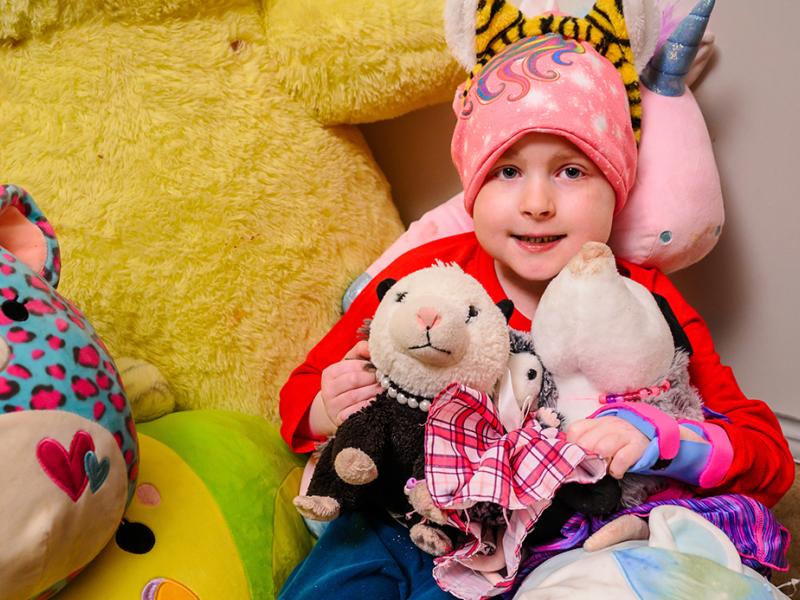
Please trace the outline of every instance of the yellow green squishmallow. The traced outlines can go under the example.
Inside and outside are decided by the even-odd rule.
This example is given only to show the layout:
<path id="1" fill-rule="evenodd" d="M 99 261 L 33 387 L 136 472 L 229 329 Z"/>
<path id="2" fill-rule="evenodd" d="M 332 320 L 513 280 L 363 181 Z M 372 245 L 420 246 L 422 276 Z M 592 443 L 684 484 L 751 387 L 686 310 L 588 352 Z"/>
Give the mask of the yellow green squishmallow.
<path id="1" fill-rule="evenodd" d="M 293 567 L 309 551 L 313 540 L 290 502 L 296 493 L 302 470 L 302 461 L 288 450 L 275 429 L 261 418 L 227 411 L 200 410 L 174 413 L 139 426 L 140 470 L 135 495 L 114 538 L 99 555 L 59 596 L 59 600 L 95 599 L 122 600 L 266 599 L 273 598 Z"/>
<path id="2" fill-rule="evenodd" d="M 4 133 L 0 165 L 6 178 L 28 188 L 58 229 L 69 274 L 63 291 L 85 309 L 115 356 L 131 356 L 155 364 L 175 390 L 177 408 L 229 408 L 276 419 L 278 388 L 316 340 L 335 322 L 344 288 L 403 231 L 387 184 L 355 124 L 387 118 L 449 98 L 461 74 L 444 47 L 441 3 L 400 0 L 8 0 L 0 13 L 0 128 Z"/>

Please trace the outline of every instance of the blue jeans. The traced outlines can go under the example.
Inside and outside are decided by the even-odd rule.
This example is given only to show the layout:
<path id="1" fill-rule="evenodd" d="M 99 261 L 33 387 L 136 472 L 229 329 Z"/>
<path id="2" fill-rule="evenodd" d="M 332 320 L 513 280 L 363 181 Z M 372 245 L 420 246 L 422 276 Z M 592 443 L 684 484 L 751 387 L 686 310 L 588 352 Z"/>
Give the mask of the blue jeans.
<path id="1" fill-rule="evenodd" d="M 280 592 L 279 600 L 319 600 L 323 598 L 332 598 L 340 600 L 362 598 L 373 600 L 450 600 L 454 597 L 441 590 L 432 577 L 432 557 L 416 547 L 411 541 L 407 530 L 384 513 L 345 512 L 327 527 L 307 558 L 293 571 Z"/>

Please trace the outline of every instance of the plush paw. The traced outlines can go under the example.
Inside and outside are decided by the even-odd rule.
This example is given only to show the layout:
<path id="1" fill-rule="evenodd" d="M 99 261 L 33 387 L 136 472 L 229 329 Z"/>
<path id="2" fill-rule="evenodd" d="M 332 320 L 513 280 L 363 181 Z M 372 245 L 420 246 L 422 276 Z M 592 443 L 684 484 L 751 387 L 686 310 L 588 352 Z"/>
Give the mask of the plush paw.
<path id="1" fill-rule="evenodd" d="M 339 452 L 334 461 L 334 467 L 337 474 L 343 481 L 352 485 L 365 485 L 375 480 L 378 476 L 378 469 L 374 462 L 366 453 L 359 449 L 355 448 L 346 448 Z"/>
<path id="2" fill-rule="evenodd" d="M 434 503 L 431 497 L 424 480 L 417 482 L 407 493 L 409 502 L 416 513 L 429 520 L 440 525 L 447 524 L 447 517 Z"/>
<path id="3" fill-rule="evenodd" d="M 544 407 L 538 409 L 536 412 L 536 418 L 543 427 L 550 427 L 557 428 L 562 424 L 557 412 L 552 408 Z"/>
<path id="4" fill-rule="evenodd" d="M 635 540 L 645 540 L 649 538 L 649 526 L 646 520 L 632 514 L 628 514 L 620 517 L 610 522 L 591 535 L 585 542 L 583 547 L 586 551 L 591 552 L 603 549 L 620 542 Z"/>
<path id="5" fill-rule="evenodd" d="M 127 357 L 121 357 L 115 361 L 130 403 L 134 418 L 137 423 L 153 420 L 166 414 L 173 412 L 176 402 L 174 394 L 166 379 L 155 366 L 143 360 Z"/>
<path id="6" fill-rule="evenodd" d="M 452 551 L 453 548 L 452 543 L 446 534 L 440 529 L 422 523 L 418 523 L 410 528 L 410 536 L 413 543 L 418 547 L 427 553 L 433 556 L 441 556 Z"/>
<path id="7" fill-rule="evenodd" d="M 322 521 L 331 521 L 340 515 L 340 505 L 338 501 L 333 498 L 324 496 L 298 496 L 294 498 L 293 503 L 301 515 L 307 518 Z"/>

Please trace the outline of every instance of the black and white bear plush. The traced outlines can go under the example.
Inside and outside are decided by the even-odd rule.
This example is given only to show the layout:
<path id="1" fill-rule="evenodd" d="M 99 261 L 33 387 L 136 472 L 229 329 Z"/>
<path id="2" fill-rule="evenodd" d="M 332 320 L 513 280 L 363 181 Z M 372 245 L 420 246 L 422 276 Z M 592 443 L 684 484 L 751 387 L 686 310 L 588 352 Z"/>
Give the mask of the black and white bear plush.
<path id="1" fill-rule="evenodd" d="M 384 389 L 374 402 L 346 420 L 323 449 L 306 495 L 296 497 L 294 503 L 301 515 L 318 520 L 333 520 L 343 508 L 350 510 L 381 506 L 397 514 L 408 514 L 414 506 L 433 522 L 445 522 L 444 516 L 431 504 L 424 481 L 424 428 L 428 409 L 436 395 L 454 381 L 491 395 L 508 368 L 510 346 L 507 322 L 514 305 L 505 299 L 496 305 L 480 283 L 457 266 L 438 263 L 399 279 L 381 281 L 377 290 L 381 302 L 369 326 L 369 349 L 377 380 Z M 450 549 L 450 539 L 429 522 L 412 527 L 412 539 L 422 548 L 434 554 L 442 554 Z M 413 478 L 419 482 L 406 490 L 407 483 Z"/>

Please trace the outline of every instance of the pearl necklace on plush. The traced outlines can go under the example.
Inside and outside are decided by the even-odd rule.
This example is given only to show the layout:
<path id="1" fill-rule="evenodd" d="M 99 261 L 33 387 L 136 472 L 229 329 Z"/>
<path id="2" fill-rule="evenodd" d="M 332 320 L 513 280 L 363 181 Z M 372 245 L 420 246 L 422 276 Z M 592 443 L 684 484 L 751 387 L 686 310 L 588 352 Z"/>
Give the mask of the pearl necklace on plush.
<path id="1" fill-rule="evenodd" d="M 388 396 L 397 400 L 398 403 L 406 405 L 413 409 L 418 409 L 424 412 L 428 412 L 430 408 L 433 398 L 419 395 L 408 392 L 404 390 L 397 384 L 391 380 L 389 376 L 381 372 L 380 370 L 376 370 L 375 374 L 377 382 L 386 390 Z"/>

